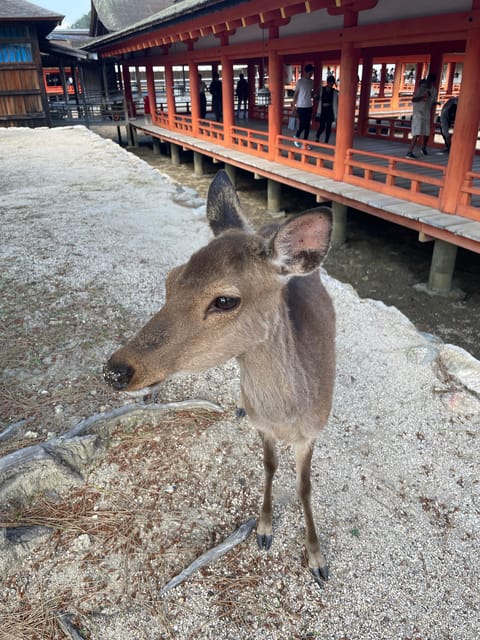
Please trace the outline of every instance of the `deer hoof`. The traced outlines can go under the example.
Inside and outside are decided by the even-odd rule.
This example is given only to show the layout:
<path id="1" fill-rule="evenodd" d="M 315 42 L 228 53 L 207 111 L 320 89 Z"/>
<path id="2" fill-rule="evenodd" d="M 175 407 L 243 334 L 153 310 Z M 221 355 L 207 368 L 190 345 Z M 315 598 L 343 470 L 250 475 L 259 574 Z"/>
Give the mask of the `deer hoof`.
<path id="1" fill-rule="evenodd" d="M 246 412 L 244 408 L 242 407 L 238 407 L 236 410 L 236 418 L 238 419 L 242 418 L 246 416 Z"/>
<path id="2" fill-rule="evenodd" d="M 328 579 L 328 568 L 326 565 L 323 567 L 310 568 L 310 571 L 318 585 L 322 587 L 324 584 Z"/>
<path id="3" fill-rule="evenodd" d="M 262 534 L 258 534 L 257 537 L 257 541 L 258 547 L 262 550 L 266 550 L 267 552 L 270 548 L 272 543 L 273 537 L 272 535 Z"/>

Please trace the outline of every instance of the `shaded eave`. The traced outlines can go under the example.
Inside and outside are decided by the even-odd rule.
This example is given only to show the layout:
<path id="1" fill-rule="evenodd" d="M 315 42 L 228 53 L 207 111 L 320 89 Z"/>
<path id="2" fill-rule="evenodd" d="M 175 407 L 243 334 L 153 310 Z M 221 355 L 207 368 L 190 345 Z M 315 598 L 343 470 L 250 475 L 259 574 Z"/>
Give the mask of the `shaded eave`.
<path id="1" fill-rule="evenodd" d="M 64 46 L 48 41 L 42 48 L 42 53 L 43 53 L 62 58 L 68 58 L 78 60 L 97 60 L 98 58 L 97 53 L 93 52 L 88 52 L 84 50 Z"/>
<path id="2" fill-rule="evenodd" d="M 160 29 L 167 29 L 174 26 L 178 31 L 178 25 L 184 22 L 197 19 L 203 15 L 209 16 L 208 21 L 211 22 L 211 18 L 212 11 L 222 11 L 230 7 L 241 4 L 245 4 L 245 0 L 185 0 L 182 2 L 178 2 L 147 18 L 137 22 L 122 30 L 99 37 L 95 39 L 89 44 L 83 47 L 88 50 L 93 49 L 109 48 L 133 37 L 144 36 Z"/>
<path id="3" fill-rule="evenodd" d="M 142 21 L 120 31 L 97 38 L 83 48 L 97 51 L 101 57 L 115 57 L 156 47 L 168 47 L 176 42 L 193 46 L 196 40 L 212 35 L 219 37 L 223 34 L 228 35 L 243 27 L 255 25 L 265 29 L 267 38 L 269 29 L 288 24 L 291 17 L 299 14 L 325 10 L 331 15 L 343 15 L 346 22 L 352 14 L 376 7 L 378 0 L 284 0 L 232 0 L 221 2 L 217 0 L 183 0 Z M 476 9 L 471 11 L 458 13 L 410 17 L 381 24 L 380 30 L 378 22 L 348 29 L 344 28 L 322 31 L 322 41 L 316 45 L 323 51 L 338 49 L 339 42 L 350 41 L 360 48 L 390 47 L 402 44 L 428 52 L 430 42 L 464 41 L 466 32 L 473 24 L 480 24 L 480 10 Z M 305 51 L 305 34 L 288 37 L 290 53 Z M 284 51 L 285 40 L 272 39 L 269 43 L 271 47 Z M 230 45 L 229 51 L 234 53 L 235 45 Z"/>

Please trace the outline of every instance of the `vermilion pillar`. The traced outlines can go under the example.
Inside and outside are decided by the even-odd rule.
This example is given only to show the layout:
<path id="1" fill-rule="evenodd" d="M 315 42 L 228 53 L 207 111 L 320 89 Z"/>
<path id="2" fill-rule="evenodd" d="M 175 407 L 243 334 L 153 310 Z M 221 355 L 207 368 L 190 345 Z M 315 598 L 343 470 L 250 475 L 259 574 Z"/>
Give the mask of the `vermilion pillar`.
<path id="1" fill-rule="evenodd" d="M 338 110 L 335 149 L 334 172 L 334 179 L 338 180 L 342 180 L 344 175 L 345 162 L 347 149 L 353 145 L 356 92 L 358 77 L 358 51 L 354 48 L 353 43 L 347 42 L 342 47 L 340 68 L 341 66 L 341 73 Z"/>
<path id="2" fill-rule="evenodd" d="M 222 56 L 221 60 L 222 68 L 222 99 L 223 113 L 224 135 L 224 141 L 227 146 L 231 146 L 232 136 L 232 128 L 234 124 L 234 90 L 233 65 L 231 60 L 225 56 Z"/>
<path id="3" fill-rule="evenodd" d="M 283 58 L 275 51 L 270 51 L 268 59 L 269 81 L 270 96 L 271 100 L 268 110 L 268 154 L 270 159 L 274 160 L 276 156 L 277 137 L 281 134 L 282 130 L 283 100 Z"/>
<path id="4" fill-rule="evenodd" d="M 478 97 L 478 80 L 480 76 L 480 28 L 470 30 L 467 40 L 462 78 L 461 91 L 459 96 L 455 122 L 454 133 L 452 137 L 451 148 L 440 205 L 441 210 L 450 213 L 455 213 L 460 190 L 467 172 L 471 169 L 477 138 L 480 119 L 480 101 Z"/>
<path id="5" fill-rule="evenodd" d="M 373 64 L 371 56 L 364 56 L 363 61 L 361 88 L 358 119 L 358 133 L 363 136 L 367 134 L 368 125 L 369 111 L 371 87 Z"/>
<path id="6" fill-rule="evenodd" d="M 198 121 L 200 117 L 200 98 L 198 70 L 198 65 L 193 62 L 189 62 L 189 73 L 190 95 L 191 105 L 192 127 L 192 132 L 195 137 L 198 132 Z"/>
<path id="7" fill-rule="evenodd" d="M 391 105 L 393 109 L 398 109 L 399 105 L 399 96 L 401 87 L 403 83 L 404 65 L 399 60 L 395 60 L 395 70 L 393 83 L 392 90 L 392 96 Z"/>
<path id="8" fill-rule="evenodd" d="M 174 84 L 173 73 L 173 69 L 171 63 L 165 62 L 165 76 L 166 92 L 167 100 L 168 118 L 169 128 L 172 129 L 174 128 L 175 115 L 176 106 L 175 108 Z"/>
<path id="9" fill-rule="evenodd" d="M 152 122 L 155 122 L 156 110 L 156 95 L 154 79 L 154 72 L 152 63 L 146 66 L 146 75 L 147 87 L 148 103 L 152 120 Z"/>

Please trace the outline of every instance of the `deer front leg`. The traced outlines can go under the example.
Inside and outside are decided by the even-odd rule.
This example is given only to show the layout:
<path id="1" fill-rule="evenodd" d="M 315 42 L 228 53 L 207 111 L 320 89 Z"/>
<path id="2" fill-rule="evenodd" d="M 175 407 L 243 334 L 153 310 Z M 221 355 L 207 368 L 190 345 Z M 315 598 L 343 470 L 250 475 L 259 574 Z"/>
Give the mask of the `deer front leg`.
<path id="1" fill-rule="evenodd" d="M 313 451 L 314 441 L 306 442 L 295 444 L 294 448 L 297 476 L 296 483 L 297 493 L 302 503 L 306 527 L 306 546 L 309 568 L 317 583 L 321 586 L 328 577 L 328 570 L 325 559 L 321 551 L 315 527 L 311 505 L 311 462 Z"/>
<path id="2" fill-rule="evenodd" d="M 265 479 L 263 504 L 259 520 L 257 526 L 257 542 L 260 549 L 268 550 L 272 542 L 272 492 L 273 478 L 278 465 L 278 460 L 275 448 L 275 440 L 264 433 L 260 432 L 260 436 L 263 442 Z"/>

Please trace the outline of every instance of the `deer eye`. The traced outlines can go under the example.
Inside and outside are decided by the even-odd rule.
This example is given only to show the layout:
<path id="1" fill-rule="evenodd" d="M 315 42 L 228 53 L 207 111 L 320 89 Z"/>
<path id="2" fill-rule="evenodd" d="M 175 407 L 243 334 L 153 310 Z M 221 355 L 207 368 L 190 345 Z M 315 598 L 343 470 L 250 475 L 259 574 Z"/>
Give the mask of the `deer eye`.
<path id="1" fill-rule="evenodd" d="M 231 311 L 237 307 L 240 303 L 241 298 L 237 297 L 219 296 L 213 300 L 208 309 L 208 311 L 219 312 Z"/>

